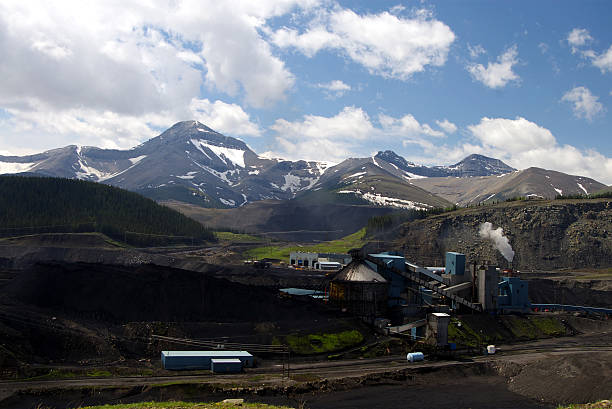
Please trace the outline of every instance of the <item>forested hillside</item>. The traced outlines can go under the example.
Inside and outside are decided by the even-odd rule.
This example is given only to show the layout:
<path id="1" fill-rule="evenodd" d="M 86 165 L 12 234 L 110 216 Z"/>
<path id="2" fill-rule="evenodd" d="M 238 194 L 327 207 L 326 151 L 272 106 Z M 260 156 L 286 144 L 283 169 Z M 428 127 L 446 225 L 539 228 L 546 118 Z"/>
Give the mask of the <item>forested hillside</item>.
<path id="1" fill-rule="evenodd" d="M 119 240 L 129 239 L 133 244 L 152 244 L 156 241 L 162 243 L 173 238 L 165 236 L 183 236 L 191 241 L 214 240 L 212 232 L 199 223 L 178 212 L 137 194 L 118 188 L 91 182 L 69 179 L 40 177 L 0 176 L 0 235 L 5 236 L 9 235 L 45 232 L 64 232 L 97 231 Z"/>

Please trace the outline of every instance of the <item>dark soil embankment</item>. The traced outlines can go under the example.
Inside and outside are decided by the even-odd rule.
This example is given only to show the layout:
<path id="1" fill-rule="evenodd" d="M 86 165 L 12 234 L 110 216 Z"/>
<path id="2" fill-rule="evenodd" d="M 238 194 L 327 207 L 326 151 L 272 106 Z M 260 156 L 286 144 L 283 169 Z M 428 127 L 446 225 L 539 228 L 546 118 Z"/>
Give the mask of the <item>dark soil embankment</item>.
<path id="1" fill-rule="evenodd" d="M 508 377 L 509 389 L 513 392 L 539 400 L 558 403 L 576 403 L 591 402 L 610 398 L 612 394 L 612 352 L 606 351 L 569 354 L 547 354 L 540 359 L 534 360 L 524 364 L 512 362 L 500 362 L 499 367 L 500 373 Z"/>
<path id="2" fill-rule="evenodd" d="M 547 279 L 529 279 L 529 298 L 532 303 L 547 304 L 556 304 L 579 305 L 608 308 L 612 308 L 612 292 L 603 290 L 592 289 L 594 283 L 587 281 L 578 281 L 570 279 L 557 280 Z"/>
<path id="3" fill-rule="evenodd" d="M 152 334 L 181 338 L 195 338 L 218 339 L 229 336 L 229 342 L 271 344 L 274 338 L 299 331 L 307 333 L 335 332 L 364 327 L 308 297 L 284 297 L 275 289 L 236 283 L 213 276 L 232 271 L 218 266 L 208 266 L 209 273 L 188 271 L 151 265 L 121 266 L 79 263 L 73 264 L 48 263 L 39 264 L 20 272 L 5 285 L 0 296 L 0 361 L 6 362 L 6 366 L 18 367 L 20 362 L 59 363 L 81 362 L 101 364 L 124 359 L 158 358 L 160 349 L 187 348 L 183 345 L 163 343 L 150 338 Z"/>
<path id="4" fill-rule="evenodd" d="M 314 301 L 300 303 L 280 297 L 277 292 L 271 289 L 244 285 L 213 277 L 203 273 L 149 265 L 127 267 L 80 263 L 74 264 L 39 264 L 23 272 L 4 288 L 4 296 L 22 303 L 75 315 L 93 317 L 114 322 L 149 321 L 195 321 L 242 322 L 309 319 L 324 312 Z"/>

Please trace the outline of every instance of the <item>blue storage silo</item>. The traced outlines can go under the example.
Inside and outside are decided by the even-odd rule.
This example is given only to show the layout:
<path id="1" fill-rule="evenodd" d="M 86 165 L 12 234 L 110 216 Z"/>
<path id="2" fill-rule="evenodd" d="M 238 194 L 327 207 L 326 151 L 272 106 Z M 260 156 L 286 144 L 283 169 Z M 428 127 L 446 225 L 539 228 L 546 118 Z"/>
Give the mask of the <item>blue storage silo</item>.
<path id="1" fill-rule="evenodd" d="M 237 373 L 241 372 L 243 367 L 241 359 L 211 359 L 211 371 L 214 373 Z"/>
<path id="2" fill-rule="evenodd" d="M 446 264 L 445 273 L 448 274 L 460 275 L 464 275 L 465 269 L 465 265 L 466 259 L 464 254 L 455 252 L 446 252 Z"/>
<path id="3" fill-rule="evenodd" d="M 244 367 L 250 367 L 254 366 L 254 357 L 246 351 L 230 351 L 217 350 L 213 351 L 162 351 L 161 356 L 162 368 L 170 370 L 188 370 L 211 369 L 211 359 L 239 359 Z"/>

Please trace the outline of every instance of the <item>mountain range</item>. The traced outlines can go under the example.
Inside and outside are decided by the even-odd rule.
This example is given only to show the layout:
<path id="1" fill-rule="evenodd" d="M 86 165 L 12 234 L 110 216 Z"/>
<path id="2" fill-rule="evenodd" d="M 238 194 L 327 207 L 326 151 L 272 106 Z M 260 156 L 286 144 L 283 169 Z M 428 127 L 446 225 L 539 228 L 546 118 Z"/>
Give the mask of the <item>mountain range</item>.
<path id="1" fill-rule="evenodd" d="M 257 154 L 241 140 L 223 135 L 197 121 L 184 121 L 176 124 L 161 134 L 129 150 L 105 149 L 72 145 L 29 156 L 0 156 L 0 174 L 31 174 L 88 180 L 121 187 L 160 201 L 180 202 L 207 208 L 235 208 L 266 200 L 293 200 L 303 204 L 333 204 L 412 209 L 423 209 L 503 200 L 513 196 L 553 197 L 557 195 L 590 193 L 607 187 L 593 179 L 534 168 L 518 171 L 499 160 L 480 155 L 471 155 L 454 165 L 429 167 L 410 162 L 390 150 L 378 152 L 375 156 L 366 158 L 350 158 L 336 165 L 317 161 L 294 161 L 266 158 Z"/>

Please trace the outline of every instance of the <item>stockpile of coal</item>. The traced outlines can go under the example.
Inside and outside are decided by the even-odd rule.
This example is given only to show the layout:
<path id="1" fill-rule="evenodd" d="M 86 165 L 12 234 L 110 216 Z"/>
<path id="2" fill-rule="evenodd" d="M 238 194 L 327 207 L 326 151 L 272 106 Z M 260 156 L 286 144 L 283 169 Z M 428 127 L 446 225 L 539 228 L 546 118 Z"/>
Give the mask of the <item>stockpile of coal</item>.
<path id="1" fill-rule="evenodd" d="M 592 288 L 592 283 L 588 281 L 584 282 L 567 279 L 563 280 L 541 279 L 529 279 L 529 297 L 532 303 L 579 305 L 608 308 L 612 308 L 612 293 L 607 290 L 603 290 Z"/>
<path id="2" fill-rule="evenodd" d="M 295 320 L 312 320 L 328 311 L 313 300 L 306 299 L 298 301 L 281 297 L 277 291 L 269 288 L 245 285 L 210 276 L 209 274 L 150 265 L 141 265 L 132 267 L 79 263 L 71 264 L 50 263 L 36 265 L 21 273 L 4 288 L 3 300 L 35 306 L 42 309 L 62 312 L 70 316 L 77 316 L 111 322 L 156 321 L 186 322 L 191 321 L 238 322 L 253 322 Z"/>

